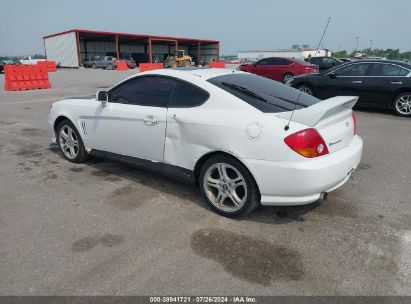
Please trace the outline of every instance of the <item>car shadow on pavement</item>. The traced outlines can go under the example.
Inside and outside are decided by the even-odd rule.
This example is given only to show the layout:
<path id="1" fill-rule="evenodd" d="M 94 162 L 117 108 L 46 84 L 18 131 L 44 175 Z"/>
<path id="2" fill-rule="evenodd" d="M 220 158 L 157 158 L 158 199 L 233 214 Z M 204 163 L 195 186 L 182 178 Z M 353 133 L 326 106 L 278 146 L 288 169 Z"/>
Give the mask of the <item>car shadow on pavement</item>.
<path id="1" fill-rule="evenodd" d="M 130 165 L 92 157 L 81 165 L 73 164 L 73 166 L 80 166 L 67 169 L 73 172 L 81 172 L 81 166 L 87 166 L 92 169 L 91 175 L 101 178 L 105 181 L 114 183 L 125 179 L 133 183 L 139 184 L 149 188 L 157 192 L 173 196 L 180 200 L 188 201 L 193 203 L 209 212 L 214 212 L 207 204 L 199 191 L 198 187 L 180 182 L 156 173 L 149 172 Z M 250 221 L 271 224 L 286 224 L 292 222 L 304 222 L 304 215 L 320 206 L 321 202 L 316 202 L 311 204 L 300 206 L 269 206 L 261 206 L 250 214 L 244 217 L 234 218 L 234 220 L 243 221 Z M 49 146 L 49 150 L 57 154 L 62 160 L 66 161 L 62 155 L 57 145 L 53 144 Z"/>

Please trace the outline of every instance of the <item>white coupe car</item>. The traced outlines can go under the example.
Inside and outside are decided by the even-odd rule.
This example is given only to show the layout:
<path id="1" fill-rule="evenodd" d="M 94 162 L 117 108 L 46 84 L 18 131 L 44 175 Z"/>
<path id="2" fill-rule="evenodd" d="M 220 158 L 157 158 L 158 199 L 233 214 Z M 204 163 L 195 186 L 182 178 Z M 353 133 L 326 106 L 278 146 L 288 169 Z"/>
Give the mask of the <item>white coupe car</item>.
<path id="1" fill-rule="evenodd" d="M 107 91 L 99 91 L 94 98 L 84 99 L 74 98 L 55 102 L 50 109 L 49 122 L 53 141 L 58 144 L 65 158 L 74 163 L 82 162 L 90 155 L 122 161 L 197 184 L 210 206 L 219 213 L 228 216 L 245 215 L 260 205 L 299 205 L 314 202 L 327 193 L 343 185 L 360 162 L 363 144 L 361 139 L 356 133 L 356 121 L 352 108 L 357 101 L 357 97 L 336 97 L 323 101 L 277 82 L 248 73 L 223 69 L 168 70 L 162 69 L 138 74 L 127 79 Z"/>

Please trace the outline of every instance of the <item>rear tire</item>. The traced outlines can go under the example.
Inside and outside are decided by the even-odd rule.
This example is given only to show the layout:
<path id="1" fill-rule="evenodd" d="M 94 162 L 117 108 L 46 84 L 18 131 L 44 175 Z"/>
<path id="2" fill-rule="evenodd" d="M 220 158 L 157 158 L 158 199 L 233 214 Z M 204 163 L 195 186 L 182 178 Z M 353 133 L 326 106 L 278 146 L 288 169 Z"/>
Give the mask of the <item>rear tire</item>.
<path id="1" fill-rule="evenodd" d="M 108 70 L 112 70 L 113 69 L 113 65 L 111 64 L 110 63 L 107 67 Z"/>
<path id="2" fill-rule="evenodd" d="M 395 98 L 392 105 L 392 108 L 395 114 L 399 116 L 406 117 L 411 117 L 411 92 L 404 92 L 406 93 L 402 93 L 396 97 Z"/>
<path id="3" fill-rule="evenodd" d="M 216 155 L 207 160 L 203 165 L 200 172 L 199 179 L 200 189 L 205 199 L 211 208 L 221 215 L 228 217 L 234 217 L 247 215 L 257 208 L 260 204 L 260 196 L 258 188 L 254 179 L 246 167 L 237 160 L 231 157 L 224 155 Z"/>
<path id="4" fill-rule="evenodd" d="M 283 80 L 282 78 L 283 83 L 286 83 L 286 81 L 293 77 L 294 77 L 294 75 L 290 73 L 286 73 L 283 77 Z"/>
<path id="5" fill-rule="evenodd" d="M 57 142 L 62 153 L 64 158 L 71 162 L 76 163 L 80 163 L 84 161 L 89 157 L 86 152 L 81 137 L 79 133 L 71 121 L 67 120 L 63 120 L 57 127 L 56 134 Z"/>
<path id="6" fill-rule="evenodd" d="M 314 90 L 311 86 L 304 84 L 302 85 L 298 85 L 296 88 L 301 91 L 309 95 L 314 96 L 315 96 L 315 94 Z"/>
<path id="7" fill-rule="evenodd" d="M 97 69 L 96 64 L 92 64 L 91 68 L 92 67 L 94 69 L 96 69 L 96 67 Z"/>

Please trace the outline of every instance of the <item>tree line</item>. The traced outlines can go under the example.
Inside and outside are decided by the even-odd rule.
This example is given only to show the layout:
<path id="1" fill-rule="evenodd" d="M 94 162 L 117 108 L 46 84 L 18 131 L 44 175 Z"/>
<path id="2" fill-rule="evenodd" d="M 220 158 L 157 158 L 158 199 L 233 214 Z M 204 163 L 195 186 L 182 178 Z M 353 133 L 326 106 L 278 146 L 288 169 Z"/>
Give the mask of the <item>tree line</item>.
<path id="1" fill-rule="evenodd" d="M 351 58 L 355 57 L 356 53 L 361 53 L 369 57 L 381 57 L 392 60 L 411 60 L 411 51 L 404 52 L 400 52 L 400 50 L 398 49 L 368 49 L 370 48 L 366 49 L 354 51 L 350 53 L 344 50 L 336 52 L 333 53 L 333 57 L 340 58 L 346 58 L 351 57 Z"/>

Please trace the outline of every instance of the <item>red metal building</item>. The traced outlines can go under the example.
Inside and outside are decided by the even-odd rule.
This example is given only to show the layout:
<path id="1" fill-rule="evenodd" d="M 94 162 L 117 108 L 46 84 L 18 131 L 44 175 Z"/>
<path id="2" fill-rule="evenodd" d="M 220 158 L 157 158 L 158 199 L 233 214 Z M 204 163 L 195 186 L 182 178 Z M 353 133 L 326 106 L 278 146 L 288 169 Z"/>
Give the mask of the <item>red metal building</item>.
<path id="1" fill-rule="evenodd" d="M 43 37 L 45 49 L 45 53 L 48 60 L 52 60 L 58 62 L 63 67 L 81 67 L 84 59 L 96 56 L 111 55 L 120 58 L 134 54 L 134 56 L 144 56 L 146 53 L 147 62 L 152 62 L 156 60 L 162 62 L 167 55 L 174 55 L 175 51 L 180 49 L 184 50 L 197 61 L 202 60 L 207 63 L 211 61 L 219 61 L 219 54 L 220 42 L 216 40 L 209 40 L 193 38 L 183 38 L 175 37 L 120 33 L 89 30 L 74 29 L 67 31 L 54 34 Z"/>

